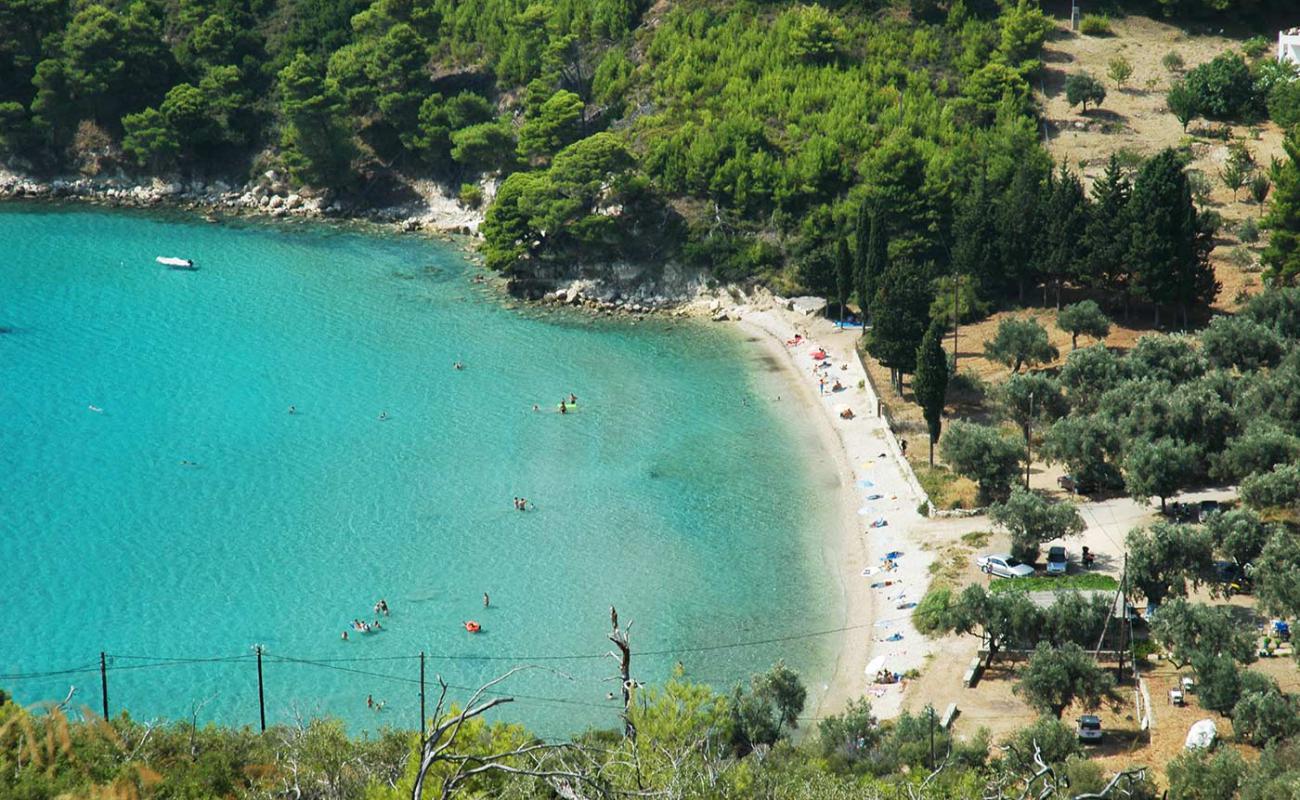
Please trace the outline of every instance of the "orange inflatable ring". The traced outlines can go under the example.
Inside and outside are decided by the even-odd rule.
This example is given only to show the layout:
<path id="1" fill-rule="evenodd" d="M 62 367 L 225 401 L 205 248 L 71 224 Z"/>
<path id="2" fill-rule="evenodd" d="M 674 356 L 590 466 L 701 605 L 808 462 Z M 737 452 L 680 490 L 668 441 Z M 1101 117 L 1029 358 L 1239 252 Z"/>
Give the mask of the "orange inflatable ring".
<path id="1" fill-rule="evenodd" d="M 464 623 L 464 625 L 466 630 L 471 633 L 476 633 L 481 630 L 481 626 L 478 622 L 474 621 L 468 621 Z"/>

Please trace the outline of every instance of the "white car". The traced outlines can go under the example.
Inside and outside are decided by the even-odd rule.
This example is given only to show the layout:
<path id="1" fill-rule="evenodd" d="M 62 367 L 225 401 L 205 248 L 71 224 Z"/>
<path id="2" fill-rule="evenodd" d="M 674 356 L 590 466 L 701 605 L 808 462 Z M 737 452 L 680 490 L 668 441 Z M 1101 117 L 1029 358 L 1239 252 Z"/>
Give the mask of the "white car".
<path id="1" fill-rule="evenodd" d="M 977 561 L 977 565 L 982 571 L 994 576 L 1008 578 L 1032 577 L 1036 572 L 1033 567 L 1023 563 L 1008 554 L 991 554 L 980 557 Z"/>

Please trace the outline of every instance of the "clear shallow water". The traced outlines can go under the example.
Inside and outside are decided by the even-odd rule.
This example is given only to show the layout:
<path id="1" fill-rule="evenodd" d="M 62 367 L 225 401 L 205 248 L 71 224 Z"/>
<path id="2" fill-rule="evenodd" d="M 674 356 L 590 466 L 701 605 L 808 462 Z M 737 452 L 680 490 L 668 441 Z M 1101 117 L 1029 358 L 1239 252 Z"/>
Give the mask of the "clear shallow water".
<path id="1" fill-rule="evenodd" d="M 451 248 L 421 239 L 375 236 L 323 226 L 222 225 L 98 210 L 0 206 L 0 327 L 0 438 L 0 609 L 7 630 L 0 646 L 0 676 L 85 667 L 109 651 L 111 710 L 189 718 L 256 725 L 258 708 L 253 644 L 264 645 L 268 723 L 300 714 L 341 716 L 355 729 L 419 725 L 417 652 L 454 686 L 473 686 L 530 656 L 598 655 L 605 652 L 611 603 L 632 626 L 634 651 L 688 651 L 633 657 L 636 677 L 661 681 L 681 659 L 690 677 L 725 685 L 781 658 L 803 670 L 814 692 L 828 675 L 835 636 L 697 652 L 688 650 L 838 627 L 842 612 L 819 539 L 818 476 L 809 477 L 797 434 L 777 417 L 770 364 L 721 329 L 656 322 L 638 325 L 511 311 L 469 280 L 474 270 Z M 548 735 L 617 724 L 609 657 L 538 661 L 561 672 L 520 673 L 505 686 L 523 697 L 503 714 Z M 61 698 L 76 684 L 78 703 L 100 708 L 96 671 L 0 681 L 23 702 Z M 340 632 L 383 596 L 393 609 L 382 633 L 341 641 Z M 168 271 L 152 261 L 157 254 L 194 258 L 197 272 Z M 554 405 L 571 390 L 580 397 L 579 412 L 561 417 Z M 220 658 L 241 660 L 153 664 L 155 658 Z M 485 632 L 471 637 L 460 625 L 466 618 L 482 621 Z M 513 511 L 516 494 L 534 501 L 536 512 Z M 382 714 L 367 710 L 366 694 L 388 701 Z M 281 659 L 329 660 L 329 667 Z"/>

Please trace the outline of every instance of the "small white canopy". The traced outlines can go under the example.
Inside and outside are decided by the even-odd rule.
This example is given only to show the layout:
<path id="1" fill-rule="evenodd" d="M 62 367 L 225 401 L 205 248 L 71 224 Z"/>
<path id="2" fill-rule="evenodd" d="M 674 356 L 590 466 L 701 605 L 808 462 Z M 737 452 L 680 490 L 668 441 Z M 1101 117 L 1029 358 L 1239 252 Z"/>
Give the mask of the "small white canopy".
<path id="1" fill-rule="evenodd" d="M 886 657 L 882 655 L 875 658 L 870 661 L 865 668 L 864 673 L 873 679 L 885 666 Z"/>
<path id="2" fill-rule="evenodd" d="M 1204 719 L 1193 724 L 1189 730 L 1185 743 L 1185 749 L 1206 749 L 1212 746 L 1217 738 L 1217 729 L 1213 719 Z"/>

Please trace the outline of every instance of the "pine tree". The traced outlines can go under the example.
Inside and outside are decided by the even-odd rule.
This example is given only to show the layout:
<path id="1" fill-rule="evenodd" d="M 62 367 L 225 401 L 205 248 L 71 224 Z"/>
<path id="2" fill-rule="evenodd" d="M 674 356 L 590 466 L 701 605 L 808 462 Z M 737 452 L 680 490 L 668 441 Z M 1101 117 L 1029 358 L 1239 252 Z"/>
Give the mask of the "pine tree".
<path id="1" fill-rule="evenodd" d="M 929 464 L 933 466 L 934 446 L 940 435 L 944 405 L 949 377 L 947 358 L 942 346 L 943 328 L 939 320 L 931 322 L 917 352 L 916 372 L 913 381 L 913 391 L 916 401 L 921 407 L 927 424 L 929 436 Z"/>
<path id="2" fill-rule="evenodd" d="M 1270 197 L 1268 210 L 1263 220 L 1263 227 L 1270 231 L 1269 242 L 1262 255 L 1262 261 L 1265 266 L 1264 277 L 1273 285 L 1293 285 L 1300 276 L 1300 131 L 1294 131 L 1285 139 L 1284 148 L 1288 159 L 1278 164 L 1273 171 L 1274 189 Z"/>
<path id="3" fill-rule="evenodd" d="M 891 263 L 877 281 L 875 298 L 872 304 L 873 327 L 867 342 L 868 351 L 891 371 L 891 379 L 897 392 L 902 393 L 903 374 L 915 368 L 918 348 L 930 322 L 929 309 L 933 298 L 929 290 L 930 272 L 929 265 L 919 265 L 909 261 L 899 260 Z"/>
<path id="4" fill-rule="evenodd" d="M 1112 155 L 1103 176 L 1094 182 L 1085 235 L 1084 256 L 1075 279 L 1084 284 L 1113 291 L 1123 303 L 1126 320 L 1128 309 L 1128 288 L 1129 276 L 1126 258 L 1129 247 L 1129 228 L 1128 207 L 1132 188 L 1120 165 L 1117 157 Z"/>
<path id="5" fill-rule="evenodd" d="M 838 237 L 835 263 L 837 296 L 841 325 L 844 320 L 845 310 L 852 287 L 852 261 L 847 241 L 845 237 Z"/>
<path id="6" fill-rule="evenodd" d="M 1218 289 L 1208 257 L 1213 244 L 1204 220 L 1200 218 L 1192 200 L 1189 183 L 1178 155 L 1173 149 L 1165 149 L 1144 164 L 1134 185 L 1131 203 L 1131 242 L 1128 256 L 1134 271 L 1133 294 L 1155 304 L 1155 325 L 1159 325 L 1160 305 L 1166 303 L 1177 303 L 1186 323 L 1187 307 L 1192 304 L 1212 301 Z"/>
<path id="7" fill-rule="evenodd" d="M 1087 200 L 1078 176 L 1069 170 L 1066 164 L 1062 163 L 1059 173 L 1051 184 L 1047 199 L 1043 262 L 1043 271 L 1055 290 L 1055 303 L 1058 311 L 1061 303 L 1061 289 L 1065 280 L 1077 273 L 1076 265 L 1083 260 L 1082 251 L 1087 222 Z M 1047 283 L 1044 287 L 1044 305 L 1047 301 Z"/>
<path id="8" fill-rule="evenodd" d="M 1042 201 L 1044 176 L 1034 162 L 1025 158 L 1018 165 L 1010 186 L 1001 199 L 997 209 L 998 242 L 1006 283 L 1016 286 L 1018 298 L 1023 301 L 1027 284 L 1038 276 L 1043 237 Z"/>

